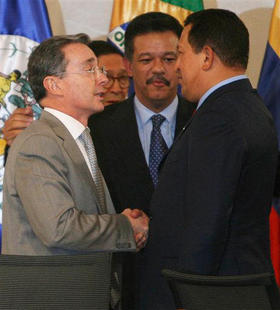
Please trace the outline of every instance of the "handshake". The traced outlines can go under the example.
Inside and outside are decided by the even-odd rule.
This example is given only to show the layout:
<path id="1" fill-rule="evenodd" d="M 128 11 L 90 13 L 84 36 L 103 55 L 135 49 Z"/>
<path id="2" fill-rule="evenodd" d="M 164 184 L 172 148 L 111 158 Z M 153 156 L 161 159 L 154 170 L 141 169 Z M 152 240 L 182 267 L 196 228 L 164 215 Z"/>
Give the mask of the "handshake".
<path id="1" fill-rule="evenodd" d="M 150 219 L 149 218 L 144 212 L 138 209 L 126 209 L 121 213 L 127 217 L 131 225 L 134 232 L 134 236 L 137 248 L 137 252 L 138 251 L 143 248 L 146 244 L 148 238 L 149 224 Z"/>

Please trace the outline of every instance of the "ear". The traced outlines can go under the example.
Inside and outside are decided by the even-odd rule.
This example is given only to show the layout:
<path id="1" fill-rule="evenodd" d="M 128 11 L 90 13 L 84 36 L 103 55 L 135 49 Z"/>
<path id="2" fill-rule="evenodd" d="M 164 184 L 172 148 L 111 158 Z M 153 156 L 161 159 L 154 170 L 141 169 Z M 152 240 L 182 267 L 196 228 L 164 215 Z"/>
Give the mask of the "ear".
<path id="1" fill-rule="evenodd" d="M 60 95 L 62 94 L 62 90 L 60 81 L 59 77 L 53 76 L 46 76 L 43 81 L 43 84 L 47 92 L 54 95 Z"/>
<path id="2" fill-rule="evenodd" d="M 133 76 L 132 71 L 132 63 L 126 58 L 124 58 L 124 65 L 126 69 L 129 76 L 131 77 Z"/>
<path id="3" fill-rule="evenodd" d="M 214 60 L 215 55 L 213 50 L 209 45 L 208 47 L 207 45 L 203 47 L 202 52 L 202 69 L 206 71 L 210 69 L 212 67 Z"/>

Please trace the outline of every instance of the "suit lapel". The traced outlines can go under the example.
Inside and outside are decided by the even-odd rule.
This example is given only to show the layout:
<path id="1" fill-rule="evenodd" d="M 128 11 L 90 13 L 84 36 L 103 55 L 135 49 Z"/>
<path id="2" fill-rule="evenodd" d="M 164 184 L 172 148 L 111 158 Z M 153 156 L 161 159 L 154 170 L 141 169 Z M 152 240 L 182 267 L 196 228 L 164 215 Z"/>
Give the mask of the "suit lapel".
<path id="1" fill-rule="evenodd" d="M 178 104 L 178 108 L 176 118 L 176 122 L 175 135 L 173 143 L 169 150 L 166 152 L 160 164 L 159 169 L 161 169 L 164 163 L 174 144 L 180 137 L 186 129 L 190 124 L 192 119 L 192 116 L 194 112 L 196 107 L 196 103 L 192 103 L 187 101 L 181 97 L 179 96 L 178 95 L 179 100 Z"/>
<path id="2" fill-rule="evenodd" d="M 190 125 L 194 119 L 200 115 L 202 113 L 203 113 L 208 110 L 211 105 L 215 103 L 217 97 L 221 96 L 222 94 L 230 91 L 231 92 L 237 90 L 238 92 L 241 91 L 252 91 L 253 89 L 251 84 L 249 80 L 247 79 L 242 79 L 225 85 L 219 88 L 212 93 L 207 97 L 205 101 L 199 108 L 196 112 L 183 127 L 181 132 L 177 135 L 176 141 L 178 141 L 183 134 Z"/>
<path id="3" fill-rule="evenodd" d="M 41 119 L 47 121 L 51 126 L 53 130 L 58 137 L 63 140 L 63 146 L 75 166 L 79 167 L 79 171 L 83 178 L 86 176 L 88 184 L 92 189 L 94 193 L 94 198 L 99 209 L 100 213 L 106 213 L 106 210 L 102 210 L 102 208 L 98 201 L 97 197 L 97 190 L 94 182 L 85 160 L 77 144 L 67 129 L 63 124 L 63 123 L 50 113 L 43 111 Z"/>
<path id="4" fill-rule="evenodd" d="M 185 100 L 181 97 L 179 95 L 178 110 L 177 109 L 176 123 L 175 136 L 176 138 L 183 128 L 184 128 L 191 118 L 195 109 L 196 105 L 196 104 L 189 102 Z"/>
<path id="5" fill-rule="evenodd" d="M 146 161 L 141 142 L 139 136 L 137 123 L 134 108 L 133 98 L 129 98 L 126 102 L 119 107 L 112 116 L 112 122 L 115 122 L 114 128 L 116 129 L 115 132 L 116 137 L 115 141 L 118 141 L 118 145 L 116 147 L 120 153 L 122 158 L 126 158 L 126 165 L 133 168 L 127 171 L 136 171 L 139 176 L 148 186 L 153 191 L 153 185 L 152 181 Z"/>

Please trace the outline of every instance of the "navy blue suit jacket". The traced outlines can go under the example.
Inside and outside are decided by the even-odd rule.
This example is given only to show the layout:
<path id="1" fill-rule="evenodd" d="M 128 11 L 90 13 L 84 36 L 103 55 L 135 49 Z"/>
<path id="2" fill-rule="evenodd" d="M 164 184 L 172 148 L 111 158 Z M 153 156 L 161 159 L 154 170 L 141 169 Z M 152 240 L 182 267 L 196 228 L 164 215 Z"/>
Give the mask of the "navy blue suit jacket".
<path id="1" fill-rule="evenodd" d="M 272 270 L 269 248 L 269 215 L 278 156 L 276 132 L 271 116 L 258 95 L 252 88 L 249 80 L 245 79 L 223 86 L 210 95 L 185 127 L 174 143 L 162 167 L 158 184 L 152 199 L 150 209 L 152 220 L 150 226 L 150 236 L 145 251 L 145 257 L 142 261 L 146 272 L 140 280 L 142 295 L 151 296 L 142 302 L 142 309 L 153 309 L 170 310 L 175 308 L 166 281 L 159 275 L 162 267 L 195 274 L 220 275 L 231 275 L 260 273 Z"/>

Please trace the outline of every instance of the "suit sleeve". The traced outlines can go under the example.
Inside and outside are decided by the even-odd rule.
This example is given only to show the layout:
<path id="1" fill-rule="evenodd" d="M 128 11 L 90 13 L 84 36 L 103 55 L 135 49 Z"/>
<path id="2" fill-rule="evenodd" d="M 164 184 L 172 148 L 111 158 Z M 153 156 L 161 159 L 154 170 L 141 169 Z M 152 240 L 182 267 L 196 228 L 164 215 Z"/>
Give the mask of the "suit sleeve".
<path id="1" fill-rule="evenodd" d="M 204 272 L 209 274 L 215 273 L 221 261 L 226 244 L 229 237 L 228 232 L 234 205 L 235 194 L 238 189 L 238 184 L 246 150 L 246 143 L 236 131 L 233 124 L 222 115 L 215 112 L 200 115 L 199 121 L 197 121 L 191 131 L 188 144 L 187 179 L 186 194 L 188 205 L 185 216 L 186 221 L 185 226 L 187 242 L 189 248 L 185 250 L 190 252 L 190 265 L 197 266 L 203 266 Z"/>
<path id="2" fill-rule="evenodd" d="M 16 158 L 15 181 L 19 201 L 20 200 L 32 229 L 39 239 L 48 247 L 81 251 L 127 251 L 135 249 L 135 244 L 133 236 L 133 232 L 129 222 L 126 217 L 120 214 L 96 214 L 97 207 L 76 206 L 76 201 L 73 191 L 73 185 L 69 180 L 69 168 L 64 157 L 62 150 L 57 141 L 50 136 L 34 135 L 25 140 Z M 92 190 L 89 185 L 83 190 L 88 191 Z"/>

